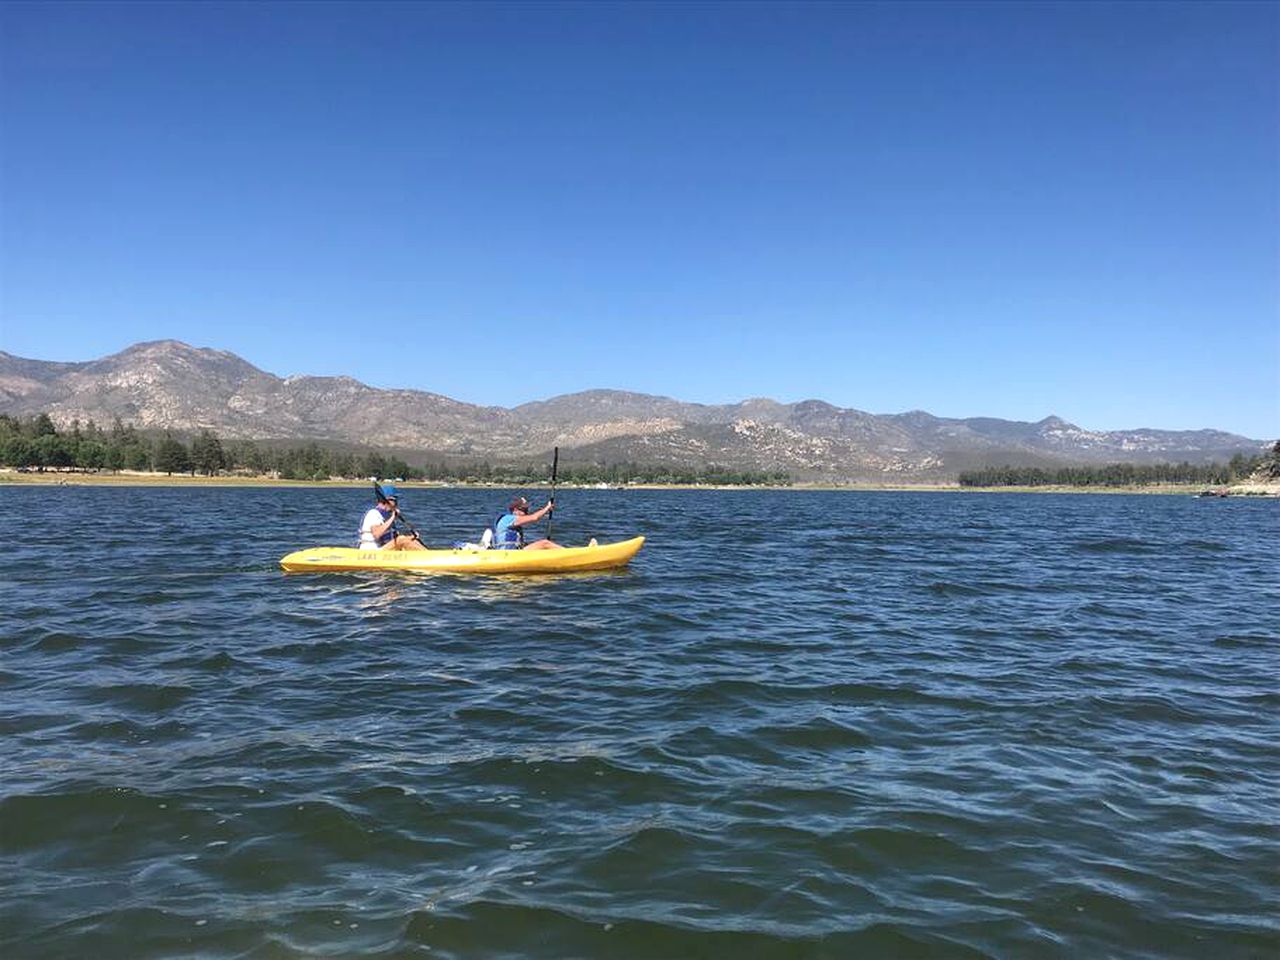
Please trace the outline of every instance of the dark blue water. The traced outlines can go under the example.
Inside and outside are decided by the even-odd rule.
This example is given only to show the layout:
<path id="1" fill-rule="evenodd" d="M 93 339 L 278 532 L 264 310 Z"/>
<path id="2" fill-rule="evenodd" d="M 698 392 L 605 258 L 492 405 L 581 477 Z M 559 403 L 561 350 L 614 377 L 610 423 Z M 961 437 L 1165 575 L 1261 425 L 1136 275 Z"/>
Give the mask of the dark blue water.
<path id="1" fill-rule="evenodd" d="M 1274 957 L 1278 951 L 1280 743 L 1280 503 L 1164 497 L 765 492 L 562 492 L 555 539 L 651 537 L 632 568 L 618 574 L 520 579 L 280 574 L 275 561 L 288 549 L 349 540 L 367 500 L 364 490 L 0 488 L 0 790 L 0 953 L 7 957 L 1011 957 Z M 410 491 L 404 509 L 433 540 L 474 538 L 508 491 Z"/>

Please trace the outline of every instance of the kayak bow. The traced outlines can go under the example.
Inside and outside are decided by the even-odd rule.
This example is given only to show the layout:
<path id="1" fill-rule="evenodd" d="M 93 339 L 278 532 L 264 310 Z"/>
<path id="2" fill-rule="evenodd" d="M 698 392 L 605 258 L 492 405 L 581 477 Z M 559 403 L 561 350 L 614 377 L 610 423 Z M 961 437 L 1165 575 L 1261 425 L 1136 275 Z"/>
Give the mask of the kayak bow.
<path id="1" fill-rule="evenodd" d="M 625 566 L 640 549 L 646 539 L 642 536 L 615 543 L 557 549 L 531 550 L 475 550 L 453 549 L 403 550 L 368 550 L 340 547 L 317 547 L 290 553 L 280 560 L 281 567 L 288 572 L 392 571 L 400 572 L 431 573 L 437 572 L 485 574 L 543 573 L 605 570 Z"/>

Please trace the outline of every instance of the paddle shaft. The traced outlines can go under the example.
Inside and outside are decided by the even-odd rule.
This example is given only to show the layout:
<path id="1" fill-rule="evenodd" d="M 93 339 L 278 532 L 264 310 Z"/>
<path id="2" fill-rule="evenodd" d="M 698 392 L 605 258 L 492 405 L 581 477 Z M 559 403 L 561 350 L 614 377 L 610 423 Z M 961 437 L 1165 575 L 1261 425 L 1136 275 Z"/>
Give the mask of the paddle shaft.
<path id="1" fill-rule="evenodd" d="M 558 468 L 558 446 L 553 448 L 553 465 L 551 477 L 551 490 L 550 501 L 553 505 L 552 513 L 548 516 L 547 539 L 551 540 L 553 516 L 554 512 L 555 492 Z"/>
<path id="2" fill-rule="evenodd" d="M 410 533 L 419 543 L 423 542 L 421 536 L 413 525 L 399 510 L 397 502 L 394 512 L 393 517 L 399 519 L 410 532 Z M 385 502 L 389 502 L 384 492 L 379 483 L 375 480 L 373 483 L 375 493 L 379 500 Z"/>

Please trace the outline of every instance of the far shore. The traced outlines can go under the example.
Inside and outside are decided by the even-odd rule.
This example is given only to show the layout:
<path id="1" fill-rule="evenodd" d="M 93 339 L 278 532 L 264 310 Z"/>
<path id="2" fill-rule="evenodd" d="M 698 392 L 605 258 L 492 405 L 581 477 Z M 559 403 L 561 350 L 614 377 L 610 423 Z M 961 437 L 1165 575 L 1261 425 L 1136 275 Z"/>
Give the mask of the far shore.
<path id="1" fill-rule="evenodd" d="M 1205 492 L 1225 492 L 1228 496 L 1280 497 L 1280 483 L 1241 483 L 1226 487 L 1209 487 L 1199 484 L 1159 484 L 1106 487 L 1052 486 L 961 487 L 958 483 L 854 483 L 798 482 L 790 485 L 739 485 L 630 483 L 619 486 L 609 486 L 608 490 L 693 490 L 726 491 L 736 490 L 898 492 L 1103 494 L 1193 495 Z M 214 476 L 128 471 L 95 473 L 70 471 L 21 472 L 9 468 L 0 470 L 0 485 L 112 486 L 231 487 L 368 488 L 370 481 L 347 479 L 311 480 L 292 480 L 263 475 L 224 475 Z M 396 481 L 398 485 L 411 489 L 510 489 L 516 486 L 529 489 L 548 488 L 547 481 L 517 485 L 493 482 Z M 603 490 L 598 484 L 561 484 L 558 489 Z"/>

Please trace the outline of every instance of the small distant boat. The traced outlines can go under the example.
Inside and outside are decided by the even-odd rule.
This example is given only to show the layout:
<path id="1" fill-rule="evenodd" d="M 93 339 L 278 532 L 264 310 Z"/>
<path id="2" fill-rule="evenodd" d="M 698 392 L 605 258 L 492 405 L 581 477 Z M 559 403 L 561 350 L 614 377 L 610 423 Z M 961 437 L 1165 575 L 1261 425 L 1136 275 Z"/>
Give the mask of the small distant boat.
<path id="1" fill-rule="evenodd" d="M 532 574 L 607 570 L 625 566 L 639 551 L 646 539 L 642 536 L 619 542 L 551 550 L 503 550 L 445 549 L 381 551 L 342 547 L 317 547 L 289 553 L 279 561 L 286 572 L 337 572 L 372 571 L 423 573 L 504 574 Z"/>
<path id="2" fill-rule="evenodd" d="M 1230 496 L 1229 490 L 1207 490 L 1192 496 L 1195 498 L 1226 498 Z"/>

